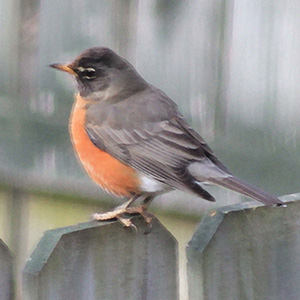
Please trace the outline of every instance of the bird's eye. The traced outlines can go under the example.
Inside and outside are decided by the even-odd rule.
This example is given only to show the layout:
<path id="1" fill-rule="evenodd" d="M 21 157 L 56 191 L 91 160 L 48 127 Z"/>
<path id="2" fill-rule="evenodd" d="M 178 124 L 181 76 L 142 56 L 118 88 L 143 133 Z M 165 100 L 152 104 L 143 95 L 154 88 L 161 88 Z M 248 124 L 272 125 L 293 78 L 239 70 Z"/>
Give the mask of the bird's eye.
<path id="1" fill-rule="evenodd" d="M 94 79 L 96 76 L 96 72 L 94 68 L 88 68 L 84 70 L 82 75 L 83 75 L 84 78 L 90 80 Z"/>
<path id="2" fill-rule="evenodd" d="M 87 80 L 91 80 L 95 79 L 96 75 L 96 70 L 93 68 L 78 68 L 78 70 L 80 73 L 82 78 L 83 78 Z"/>

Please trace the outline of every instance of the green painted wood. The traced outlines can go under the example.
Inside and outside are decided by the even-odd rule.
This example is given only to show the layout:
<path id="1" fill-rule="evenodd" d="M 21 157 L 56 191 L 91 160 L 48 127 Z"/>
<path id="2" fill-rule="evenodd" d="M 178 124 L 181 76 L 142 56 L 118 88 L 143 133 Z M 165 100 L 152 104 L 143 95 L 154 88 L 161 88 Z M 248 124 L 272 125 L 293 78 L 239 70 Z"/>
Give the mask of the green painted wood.
<path id="1" fill-rule="evenodd" d="M 13 261 L 12 256 L 10 251 L 3 241 L 0 238 L 0 299 L 3 300 L 10 300 L 14 299 L 13 278 Z"/>
<path id="2" fill-rule="evenodd" d="M 134 222 L 138 228 L 138 233 L 132 228 L 125 229 L 117 222 L 104 223 L 90 222 L 68 227 L 51 230 L 46 232 L 26 264 L 23 273 L 23 287 L 24 299 L 31 300 L 107 300 L 111 299 L 116 300 L 141 300 L 178 299 L 177 281 L 177 243 L 173 236 L 154 218 L 151 233 L 145 234 L 147 227 L 144 221 L 135 217 Z"/>
<path id="3" fill-rule="evenodd" d="M 295 300 L 300 300 L 300 200 L 300 194 L 295 194 L 280 198 L 287 203 L 287 207 L 277 207 L 271 208 L 252 202 L 221 208 L 211 212 L 205 216 L 187 247 L 189 291 L 190 300 L 216 300 L 249 299 L 280 300 L 284 299 Z"/>

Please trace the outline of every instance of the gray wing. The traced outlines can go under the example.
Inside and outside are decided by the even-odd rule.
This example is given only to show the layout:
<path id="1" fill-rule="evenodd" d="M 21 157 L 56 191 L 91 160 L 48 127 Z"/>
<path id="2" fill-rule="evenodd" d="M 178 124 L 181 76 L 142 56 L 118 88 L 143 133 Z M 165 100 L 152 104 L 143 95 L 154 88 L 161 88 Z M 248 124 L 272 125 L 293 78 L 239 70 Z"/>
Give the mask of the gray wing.
<path id="1" fill-rule="evenodd" d="M 193 162 L 204 162 L 203 167 L 205 169 L 207 158 L 225 172 L 229 173 L 228 169 L 220 162 L 219 162 L 203 139 L 192 129 L 188 125 L 178 111 L 176 105 L 164 94 L 158 90 L 151 90 L 146 93 L 139 94 L 117 103 L 100 103 L 88 108 L 86 120 L 86 130 L 93 143 L 98 147 L 124 163 L 132 167 L 148 176 L 166 184 L 174 188 L 193 192 L 208 200 L 214 201 L 212 196 L 204 190 L 200 186 L 189 172 L 188 167 Z"/>

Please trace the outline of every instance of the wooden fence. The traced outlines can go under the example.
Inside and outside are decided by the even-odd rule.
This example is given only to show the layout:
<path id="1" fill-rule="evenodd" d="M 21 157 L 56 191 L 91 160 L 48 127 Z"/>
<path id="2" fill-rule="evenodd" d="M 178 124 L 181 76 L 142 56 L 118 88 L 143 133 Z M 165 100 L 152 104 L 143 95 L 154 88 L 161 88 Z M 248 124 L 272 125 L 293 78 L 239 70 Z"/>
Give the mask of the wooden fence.
<path id="1" fill-rule="evenodd" d="M 10 251 L 7 246 L 6 246 L 2 240 L 0 240 L 0 299 L 7 300 L 11 300 L 14 298 L 13 281 L 13 271 L 12 256 Z"/>
<path id="2" fill-rule="evenodd" d="M 177 241 L 155 218 L 150 234 L 145 223 L 140 218 L 136 218 L 137 232 L 133 229 L 123 229 L 117 222 L 101 223 L 89 222 L 63 228 L 47 231 L 27 262 L 23 271 L 23 299 L 28 300 L 69 300 L 77 299 L 92 300 L 117 299 L 138 300 L 179 299 L 178 286 Z M 189 300 L 200 299 L 226 300 L 253 299 L 276 300 L 283 299 L 300 300 L 300 200 L 300 194 L 282 197 L 287 204 L 283 207 L 271 208 L 262 206 L 252 202 L 226 207 L 211 211 L 203 219 L 187 247 L 189 295 Z M 14 299 L 13 286 L 12 255 L 4 243 L 0 243 L 0 300 Z"/>

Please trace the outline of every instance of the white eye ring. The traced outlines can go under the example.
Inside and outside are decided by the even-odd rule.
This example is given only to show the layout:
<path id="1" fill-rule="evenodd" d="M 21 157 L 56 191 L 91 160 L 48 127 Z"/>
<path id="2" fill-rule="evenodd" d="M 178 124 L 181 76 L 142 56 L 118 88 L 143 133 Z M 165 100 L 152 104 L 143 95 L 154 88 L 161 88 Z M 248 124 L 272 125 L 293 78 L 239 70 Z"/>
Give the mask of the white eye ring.
<path id="1" fill-rule="evenodd" d="M 86 71 L 90 72 L 94 72 L 97 71 L 93 68 L 86 68 Z"/>
<path id="2" fill-rule="evenodd" d="M 82 77 L 88 80 L 94 79 L 96 76 L 96 71 L 95 69 L 90 67 L 88 68 L 78 67 L 77 69 L 81 74 Z"/>

